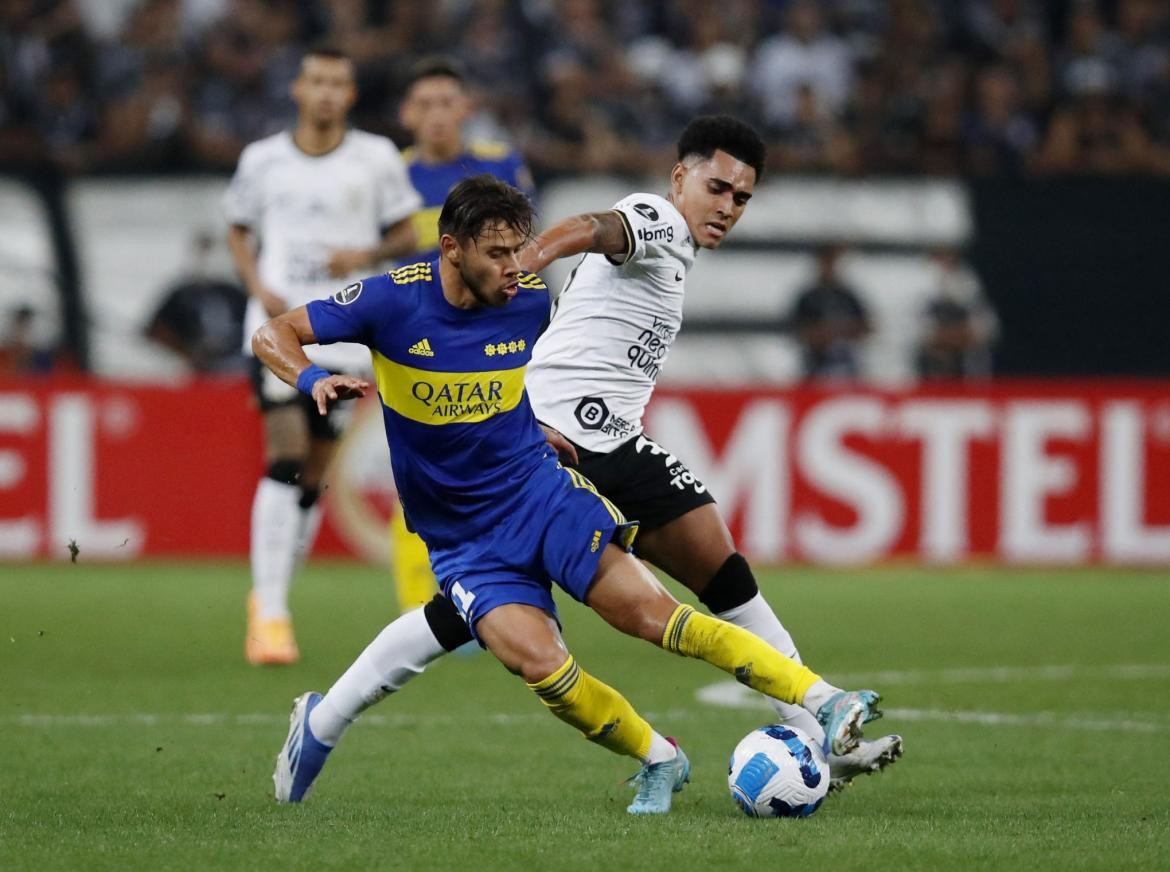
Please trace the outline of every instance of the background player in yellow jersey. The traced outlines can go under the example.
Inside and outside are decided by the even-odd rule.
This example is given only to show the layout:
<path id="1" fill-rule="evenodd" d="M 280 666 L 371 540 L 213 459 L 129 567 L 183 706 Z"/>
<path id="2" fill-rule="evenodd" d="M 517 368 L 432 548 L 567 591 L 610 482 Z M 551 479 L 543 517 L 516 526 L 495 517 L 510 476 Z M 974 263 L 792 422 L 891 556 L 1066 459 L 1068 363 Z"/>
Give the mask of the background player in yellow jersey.
<path id="1" fill-rule="evenodd" d="M 532 176 L 519 154 L 504 143 L 464 139 L 463 128 L 474 109 L 463 71 L 456 60 L 436 55 L 420 60 L 411 70 L 400 109 L 400 119 L 415 141 L 403 154 L 411 183 L 424 203 L 411 219 L 417 241 L 416 250 L 402 260 L 402 264 L 433 261 L 439 254 L 438 216 L 450 189 L 467 177 L 487 173 L 533 196 Z M 405 611 L 423 605 L 435 594 L 435 583 L 425 546 L 420 538 L 408 530 L 402 511 L 395 511 L 391 521 L 392 557 L 400 610 Z"/>

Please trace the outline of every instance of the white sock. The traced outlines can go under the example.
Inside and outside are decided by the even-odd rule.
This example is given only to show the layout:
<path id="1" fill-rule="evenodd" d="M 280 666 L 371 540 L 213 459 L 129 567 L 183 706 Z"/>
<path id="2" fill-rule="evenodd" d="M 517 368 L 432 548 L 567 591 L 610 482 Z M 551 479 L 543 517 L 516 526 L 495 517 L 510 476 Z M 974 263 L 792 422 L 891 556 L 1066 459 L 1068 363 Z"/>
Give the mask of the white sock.
<path id="1" fill-rule="evenodd" d="M 781 653 L 798 662 L 802 661 L 793 639 L 762 595 L 758 593 L 750 600 L 739 606 L 717 614 L 719 618 L 751 632 Z M 822 742 L 824 738 L 823 729 L 815 717 L 802 707 L 766 697 L 777 713 L 781 722 L 798 728 L 807 734 L 816 742 Z"/>
<path id="2" fill-rule="evenodd" d="M 288 593 L 294 568 L 297 532 L 300 525 L 299 487 L 263 477 L 258 484 L 252 506 L 251 529 L 251 561 L 253 588 L 256 598 L 259 618 L 264 621 L 289 618 Z"/>
<path id="3" fill-rule="evenodd" d="M 829 684 L 822 679 L 818 679 L 807 691 L 802 701 L 802 706 L 809 712 L 815 714 L 823 704 L 836 694 L 842 692 L 841 689 Z"/>
<path id="4" fill-rule="evenodd" d="M 302 566 L 311 552 L 322 521 L 322 511 L 319 501 L 307 508 L 299 508 L 300 515 L 297 532 L 297 540 L 295 546 L 295 555 L 294 570 Z"/>
<path id="5" fill-rule="evenodd" d="M 428 664 L 446 652 L 436 639 L 426 620 L 423 608 L 417 608 L 401 616 L 383 629 L 331 688 L 310 714 L 309 723 L 313 734 L 323 743 L 333 745 L 362 711 L 399 689 L 416 676 L 422 673 Z"/>
<path id="6" fill-rule="evenodd" d="M 673 759 L 677 756 L 677 748 L 670 742 L 656 731 L 652 730 L 651 744 L 647 755 L 643 761 L 646 764 L 653 764 Z"/>

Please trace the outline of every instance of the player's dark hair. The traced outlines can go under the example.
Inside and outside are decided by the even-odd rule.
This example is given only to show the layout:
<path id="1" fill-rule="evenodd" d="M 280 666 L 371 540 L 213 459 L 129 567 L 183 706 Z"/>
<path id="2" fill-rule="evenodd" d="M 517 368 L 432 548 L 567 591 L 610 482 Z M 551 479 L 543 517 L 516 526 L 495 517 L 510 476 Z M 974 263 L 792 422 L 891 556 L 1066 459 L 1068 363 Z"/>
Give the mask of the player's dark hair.
<path id="1" fill-rule="evenodd" d="M 334 60 L 352 61 L 351 57 L 342 49 L 337 44 L 327 41 L 323 41 L 311 45 L 304 53 L 302 60 L 312 57 L 325 58 L 325 59 Z"/>
<path id="2" fill-rule="evenodd" d="M 756 130 L 746 123 L 727 115 L 698 116 L 689 122 L 678 140 L 678 158 L 680 162 L 693 155 L 706 159 L 711 157 L 717 149 L 754 168 L 757 182 L 762 176 L 766 152 L 764 142 Z"/>
<path id="3" fill-rule="evenodd" d="M 449 192 L 439 216 L 438 227 L 440 235 L 447 234 L 462 242 L 474 239 L 487 230 L 502 226 L 511 227 L 526 239 L 533 237 L 535 216 L 533 204 L 525 193 L 489 174 L 482 174 L 464 179 Z"/>
<path id="4" fill-rule="evenodd" d="M 422 58 L 411 66 L 404 84 L 404 90 L 408 90 L 417 82 L 423 79 L 435 77 L 441 77 L 453 79 L 462 87 L 466 81 L 466 75 L 462 66 L 456 59 L 442 55 L 430 55 Z"/>

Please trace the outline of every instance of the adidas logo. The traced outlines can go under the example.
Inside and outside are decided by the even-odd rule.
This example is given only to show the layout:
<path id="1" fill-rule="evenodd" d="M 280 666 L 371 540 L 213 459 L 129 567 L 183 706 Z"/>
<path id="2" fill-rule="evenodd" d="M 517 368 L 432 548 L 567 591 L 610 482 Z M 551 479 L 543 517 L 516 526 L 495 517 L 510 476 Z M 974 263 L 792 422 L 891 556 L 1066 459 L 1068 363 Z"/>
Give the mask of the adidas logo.
<path id="1" fill-rule="evenodd" d="M 423 338 L 408 348 L 408 353 L 421 356 L 429 357 L 433 357 L 434 353 L 427 338 Z"/>

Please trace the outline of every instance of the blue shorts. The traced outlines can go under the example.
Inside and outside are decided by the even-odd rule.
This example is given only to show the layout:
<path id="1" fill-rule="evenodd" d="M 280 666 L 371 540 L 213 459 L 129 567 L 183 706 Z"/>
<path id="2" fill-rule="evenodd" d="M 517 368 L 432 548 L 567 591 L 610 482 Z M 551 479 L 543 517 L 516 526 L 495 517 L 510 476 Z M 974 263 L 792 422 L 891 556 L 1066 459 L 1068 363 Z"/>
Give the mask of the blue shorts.
<path id="1" fill-rule="evenodd" d="M 531 605 L 557 615 L 550 585 L 554 583 L 582 603 L 594 579 L 602 551 L 611 541 L 629 551 L 637 531 L 637 522 L 630 522 L 581 475 L 550 459 L 524 486 L 515 510 L 502 522 L 483 535 L 451 548 L 430 550 L 431 565 L 444 595 L 456 605 L 474 635 L 477 621 L 497 606 L 516 603 Z"/>

